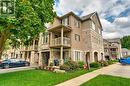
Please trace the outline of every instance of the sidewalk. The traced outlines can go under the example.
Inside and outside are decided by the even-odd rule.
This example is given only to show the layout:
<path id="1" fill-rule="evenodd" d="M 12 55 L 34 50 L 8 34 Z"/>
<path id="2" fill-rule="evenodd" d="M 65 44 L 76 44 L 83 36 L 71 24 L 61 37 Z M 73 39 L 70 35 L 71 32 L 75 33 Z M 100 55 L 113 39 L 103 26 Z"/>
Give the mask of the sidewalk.
<path id="1" fill-rule="evenodd" d="M 6 73 L 19 71 L 28 70 L 34 69 L 36 68 L 32 67 L 28 66 L 30 67 L 22 67 L 14 68 L 4 69 L 0 69 L 0 74 Z"/>
<path id="2" fill-rule="evenodd" d="M 105 74 L 113 70 L 114 69 L 115 70 L 117 68 L 117 64 L 119 63 L 115 64 L 105 67 L 102 68 L 89 73 L 87 73 L 78 77 L 72 79 L 64 82 L 60 84 L 56 85 L 57 86 L 78 86 L 88 81 L 93 78 L 94 78 L 99 75 L 101 74 Z"/>

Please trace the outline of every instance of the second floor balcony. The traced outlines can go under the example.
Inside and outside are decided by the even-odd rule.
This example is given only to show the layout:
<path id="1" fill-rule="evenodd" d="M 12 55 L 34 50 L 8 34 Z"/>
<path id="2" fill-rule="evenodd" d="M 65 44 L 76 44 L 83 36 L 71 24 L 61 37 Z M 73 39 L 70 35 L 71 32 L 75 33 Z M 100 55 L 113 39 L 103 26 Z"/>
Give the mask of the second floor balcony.
<path id="1" fill-rule="evenodd" d="M 70 38 L 71 28 L 69 27 L 67 27 L 63 25 L 62 25 L 52 28 L 49 30 L 50 34 L 50 47 L 60 47 L 61 46 L 66 47 L 70 47 L 71 45 L 71 38 L 70 40 L 71 36 Z"/>
<path id="2" fill-rule="evenodd" d="M 63 46 L 70 47 L 71 43 L 70 38 L 64 37 L 63 38 L 63 43 L 62 45 L 62 41 L 61 37 L 59 37 L 51 40 L 53 41 L 50 43 L 50 47 L 57 46 L 58 47 L 59 46 Z"/>

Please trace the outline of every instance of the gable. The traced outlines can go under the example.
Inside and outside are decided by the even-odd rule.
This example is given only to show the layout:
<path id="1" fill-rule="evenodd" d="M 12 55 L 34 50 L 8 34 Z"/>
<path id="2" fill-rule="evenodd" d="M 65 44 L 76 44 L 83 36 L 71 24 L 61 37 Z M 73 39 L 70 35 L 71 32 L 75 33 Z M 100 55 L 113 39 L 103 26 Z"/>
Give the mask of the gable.
<path id="1" fill-rule="evenodd" d="M 100 28 L 102 29 L 102 26 L 98 15 L 95 11 L 95 14 L 94 14 L 90 17 L 93 22 Z"/>

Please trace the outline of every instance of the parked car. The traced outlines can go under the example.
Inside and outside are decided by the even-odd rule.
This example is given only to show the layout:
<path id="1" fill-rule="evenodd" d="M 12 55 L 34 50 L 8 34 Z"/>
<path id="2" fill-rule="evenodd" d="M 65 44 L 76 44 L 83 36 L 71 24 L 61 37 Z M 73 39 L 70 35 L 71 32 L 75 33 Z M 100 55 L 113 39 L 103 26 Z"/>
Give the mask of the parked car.
<path id="1" fill-rule="evenodd" d="M 0 64 L 0 68 L 6 69 L 9 68 L 22 67 L 31 65 L 30 64 L 30 63 L 26 61 L 17 59 L 6 59 L 8 60 L 3 60 Z"/>
<path id="2" fill-rule="evenodd" d="M 130 66 L 130 57 L 128 58 L 123 58 L 119 59 L 119 62 L 124 65 L 129 64 Z"/>

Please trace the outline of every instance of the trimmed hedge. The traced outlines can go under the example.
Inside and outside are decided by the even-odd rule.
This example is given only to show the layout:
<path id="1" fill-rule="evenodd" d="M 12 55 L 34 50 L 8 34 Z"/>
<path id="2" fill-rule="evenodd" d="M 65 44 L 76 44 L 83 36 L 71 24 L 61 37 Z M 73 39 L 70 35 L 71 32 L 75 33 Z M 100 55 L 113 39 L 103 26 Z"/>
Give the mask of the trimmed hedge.
<path id="1" fill-rule="evenodd" d="M 74 61 L 68 61 L 66 62 L 62 65 L 60 67 L 61 70 L 69 71 L 73 70 L 77 70 L 79 67 L 78 63 Z"/>
<path id="2" fill-rule="evenodd" d="M 79 63 L 78 61 L 79 68 L 83 68 L 84 64 L 83 60 L 82 62 L 81 60 Z"/>
<path id="3" fill-rule="evenodd" d="M 94 68 L 98 68 L 102 66 L 101 65 L 99 62 L 92 62 L 94 63 L 90 63 L 90 67 Z"/>

